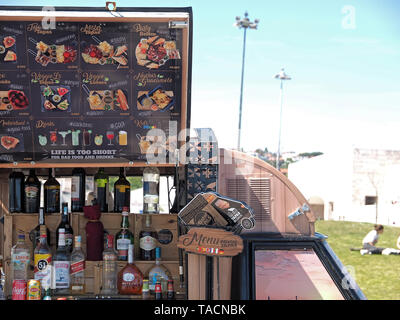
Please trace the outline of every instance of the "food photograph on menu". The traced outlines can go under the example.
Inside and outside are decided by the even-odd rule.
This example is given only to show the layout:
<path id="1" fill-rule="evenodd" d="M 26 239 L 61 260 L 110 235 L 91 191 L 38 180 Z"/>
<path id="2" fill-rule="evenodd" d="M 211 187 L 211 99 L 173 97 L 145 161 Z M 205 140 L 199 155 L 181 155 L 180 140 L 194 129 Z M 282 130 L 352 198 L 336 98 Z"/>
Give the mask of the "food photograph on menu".
<path id="1" fill-rule="evenodd" d="M 80 37 L 81 57 L 82 61 L 81 65 L 82 69 L 99 70 L 110 70 L 129 69 L 129 28 L 127 24 L 105 23 L 99 23 L 97 24 L 91 24 L 81 25 L 80 30 Z"/>
<path id="2" fill-rule="evenodd" d="M 129 73 L 125 72 L 109 72 L 105 73 L 101 72 L 94 72 L 88 71 L 82 73 L 81 85 L 82 89 L 82 98 L 81 103 L 85 110 L 84 114 L 87 116 L 105 116 L 126 115 L 130 115 L 130 99 L 129 92 L 130 84 Z"/>
<path id="3" fill-rule="evenodd" d="M 58 22 L 55 29 L 47 29 L 43 30 L 40 23 L 31 23 L 26 25 L 27 41 L 27 51 L 29 59 L 29 67 L 33 70 L 59 70 L 74 69 L 78 68 L 78 41 L 77 24 Z"/>
<path id="4" fill-rule="evenodd" d="M 29 81 L 28 76 L 25 72 L 17 73 L 10 71 L 0 71 L 0 117 L 16 116 L 18 115 L 25 116 L 29 115 L 30 107 L 29 109 L 31 103 L 29 97 Z"/>
<path id="5" fill-rule="evenodd" d="M 22 67 L 26 67 L 26 50 L 24 28 L 24 23 L 19 23 L 0 22 L 0 70 L 7 70 L 16 69 Z"/>
<path id="6" fill-rule="evenodd" d="M 30 74 L 31 95 L 33 107 L 32 113 L 34 116 L 41 117 L 46 116 L 53 117 L 76 116 L 80 115 L 79 97 L 80 99 L 79 77 L 77 73 L 72 71 L 60 71 L 48 72 L 32 71 Z"/>
<path id="7" fill-rule="evenodd" d="M 179 40 L 181 37 L 177 35 L 181 30 L 173 29 L 169 29 L 166 24 L 144 23 L 138 23 L 133 25 L 133 44 L 135 47 L 135 59 L 137 65 L 149 70 L 160 69 L 173 69 L 179 67 L 181 62 L 181 44 Z"/>

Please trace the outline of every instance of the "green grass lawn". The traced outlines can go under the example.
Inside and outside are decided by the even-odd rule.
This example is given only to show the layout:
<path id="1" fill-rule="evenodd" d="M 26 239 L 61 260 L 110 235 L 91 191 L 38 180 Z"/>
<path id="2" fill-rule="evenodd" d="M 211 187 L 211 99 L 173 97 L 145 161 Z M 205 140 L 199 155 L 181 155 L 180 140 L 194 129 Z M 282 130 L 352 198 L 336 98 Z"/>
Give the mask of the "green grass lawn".
<path id="1" fill-rule="evenodd" d="M 342 262 L 344 266 L 353 266 L 355 271 L 355 280 L 365 295 L 369 300 L 400 300 L 400 255 L 366 255 L 362 256 L 358 251 L 350 251 L 350 247 L 360 248 L 363 237 L 372 229 L 374 225 L 369 223 L 362 223 L 339 221 L 316 221 L 316 231 L 328 236 L 328 243 Z M 389 247 L 397 249 L 396 244 L 397 239 L 400 233 L 400 228 L 385 226 L 384 233 L 379 237 L 378 247 Z"/>

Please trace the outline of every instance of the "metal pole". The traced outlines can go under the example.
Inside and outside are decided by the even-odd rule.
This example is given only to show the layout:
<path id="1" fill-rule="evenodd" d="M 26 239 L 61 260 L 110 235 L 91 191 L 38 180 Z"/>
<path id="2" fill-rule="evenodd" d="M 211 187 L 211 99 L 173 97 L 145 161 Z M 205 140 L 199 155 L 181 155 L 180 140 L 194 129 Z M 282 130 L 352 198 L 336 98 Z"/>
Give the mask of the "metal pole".
<path id="1" fill-rule="evenodd" d="M 280 91 L 280 120 L 279 129 L 278 146 L 276 162 L 276 169 L 279 170 L 280 168 L 279 157 L 280 159 L 280 146 L 281 136 L 282 118 L 283 100 L 283 80 L 281 80 Z"/>
<path id="2" fill-rule="evenodd" d="M 243 50 L 242 59 L 242 63 L 241 82 L 240 96 L 239 115 L 239 120 L 238 133 L 238 137 L 237 150 L 240 151 L 241 149 L 240 144 L 241 146 L 241 126 L 242 108 L 243 88 L 244 76 L 245 56 L 246 37 L 246 33 L 247 29 L 245 26 L 244 31 Z"/>

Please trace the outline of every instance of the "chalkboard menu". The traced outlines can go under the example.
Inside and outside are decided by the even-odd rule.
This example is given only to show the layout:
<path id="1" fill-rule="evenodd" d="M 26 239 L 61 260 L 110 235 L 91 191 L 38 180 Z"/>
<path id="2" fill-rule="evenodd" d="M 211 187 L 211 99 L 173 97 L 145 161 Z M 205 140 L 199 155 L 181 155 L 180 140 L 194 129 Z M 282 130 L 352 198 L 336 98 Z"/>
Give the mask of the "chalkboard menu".
<path id="1" fill-rule="evenodd" d="M 169 27 L 168 22 L 95 22 L 57 21 L 54 29 L 44 29 L 39 21 L 0 21 L 0 163 L 57 160 L 72 162 L 122 159 L 128 161 L 146 161 L 146 155 L 156 142 L 158 152 L 165 152 L 167 156 L 175 149 L 176 135 L 187 125 L 181 113 L 186 106 L 181 99 L 186 94 L 182 91 L 184 59 L 187 54 L 183 45 L 183 29 Z M 153 135 L 154 129 L 161 129 L 165 137 Z"/>

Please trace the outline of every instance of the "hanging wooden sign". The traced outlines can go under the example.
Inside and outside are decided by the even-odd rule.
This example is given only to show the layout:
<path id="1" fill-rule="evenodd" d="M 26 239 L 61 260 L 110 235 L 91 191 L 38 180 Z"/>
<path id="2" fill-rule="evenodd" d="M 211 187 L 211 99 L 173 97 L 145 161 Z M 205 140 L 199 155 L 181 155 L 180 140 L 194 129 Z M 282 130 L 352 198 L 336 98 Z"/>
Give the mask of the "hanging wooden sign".
<path id="1" fill-rule="evenodd" d="M 235 235 L 231 232 L 219 229 L 201 228 L 191 228 L 188 233 L 179 237 L 177 245 L 180 248 L 188 252 L 205 255 L 222 257 L 226 256 L 228 257 L 235 256 L 241 253 L 243 249 L 243 242 L 240 236 Z"/>

